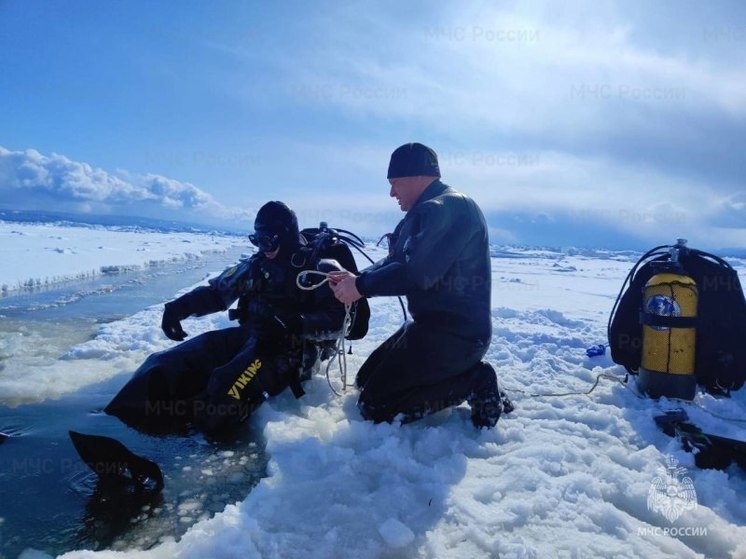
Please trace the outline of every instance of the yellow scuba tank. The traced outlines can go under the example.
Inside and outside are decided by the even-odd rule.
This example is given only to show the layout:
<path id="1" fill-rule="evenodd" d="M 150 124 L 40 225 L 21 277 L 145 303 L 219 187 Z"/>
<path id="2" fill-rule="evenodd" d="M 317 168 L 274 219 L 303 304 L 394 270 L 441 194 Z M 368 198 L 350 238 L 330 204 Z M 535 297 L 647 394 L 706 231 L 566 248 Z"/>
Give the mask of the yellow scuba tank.
<path id="1" fill-rule="evenodd" d="M 679 262 L 679 252 L 685 249 L 686 240 L 680 239 L 672 249 L 670 262 L 660 262 L 658 272 L 650 278 L 644 287 L 640 317 L 643 331 L 641 365 L 637 382 L 639 388 L 652 398 L 665 397 L 693 400 L 696 390 L 695 361 L 698 291 L 696 282 L 685 273 Z"/>

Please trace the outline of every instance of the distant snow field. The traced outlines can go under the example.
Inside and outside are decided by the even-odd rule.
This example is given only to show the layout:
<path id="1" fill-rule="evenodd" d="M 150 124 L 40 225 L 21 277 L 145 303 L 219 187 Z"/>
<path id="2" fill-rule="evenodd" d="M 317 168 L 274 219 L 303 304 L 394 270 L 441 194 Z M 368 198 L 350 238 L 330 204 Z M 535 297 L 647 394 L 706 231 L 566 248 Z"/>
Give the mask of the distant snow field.
<path id="1" fill-rule="evenodd" d="M 247 243 L 246 239 L 229 235 L 180 232 L 168 233 L 155 233 L 141 230 L 98 226 L 83 227 L 52 224 L 28 224 L 0 221 L 0 290 L 4 293 L 47 286 L 64 281 L 90 277 L 180 259 L 198 258 L 204 252 L 220 252 L 241 243 Z"/>
<path id="2" fill-rule="evenodd" d="M 725 423 L 715 416 L 746 418 L 746 390 L 727 400 L 698 393 L 694 405 L 645 399 L 637 396 L 633 380 L 624 386 L 624 370 L 607 356 L 587 357 L 585 348 L 606 341 L 606 321 L 618 291 L 636 255 L 601 251 L 493 249 L 492 344 L 487 355 L 517 409 L 491 430 L 474 430 L 465 404 L 406 426 L 363 422 L 356 408 L 356 390 L 350 387 L 342 397 L 335 396 L 320 373 L 306 385 L 307 395 L 297 401 L 287 392 L 265 403 L 250 420 L 264 430 L 270 455 L 269 474 L 244 499 L 193 525 L 180 540 L 167 539 L 153 549 L 122 552 L 70 551 L 63 558 L 122 557 L 153 558 L 251 557 L 274 558 L 637 558 L 746 557 L 746 475 L 735 465 L 724 471 L 696 469 L 692 455 L 654 427 L 653 415 L 683 405 L 694 421 L 710 430 L 722 430 Z M 220 248 L 231 241 L 219 237 L 0 224 L 3 256 L 17 258 L 18 269 L 3 269 L 1 282 L 8 284 L 99 269 L 104 265 L 128 265 Z M 148 353 L 174 345 L 159 332 L 160 310 L 153 306 L 123 320 L 102 325 L 96 338 L 71 346 L 62 360 L 48 362 L 42 377 L 52 396 L 55 381 L 70 377 L 72 371 L 92 371 L 82 382 L 101 380 L 102 370 L 112 375 L 133 369 Z M 667 459 L 676 460 L 696 491 L 696 502 L 690 502 L 673 521 L 647 504 L 651 485 L 666 472 Z M 349 383 L 369 353 L 400 325 L 403 315 L 395 298 L 373 299 L 370 333 L 347 355 Z M 185 321 L 185 329 L 192 335 L 229 324 L 221 314 Z M 729 435 L 746 439 L 744 424 L 728 423 Z M 603 378 L 591 395 L 583 395 L 602 373 L 615 376 L 619 382 Z M 22 389 L 0 379 L 0 392 Z M 39 551 L 28 550 L 25 558 L 46 556 Z M 74 390 L 81 385 L 67 381 L 63 390 Z M 333 369 L 332 382 L 339 388 L 339 374 Z M 535 396 L 541 394 L 569 392 L 568 396 Z M 744 262 L 735 263 L 743 275 Z M 66 258 L 67 265 L 52 265 Z"/>

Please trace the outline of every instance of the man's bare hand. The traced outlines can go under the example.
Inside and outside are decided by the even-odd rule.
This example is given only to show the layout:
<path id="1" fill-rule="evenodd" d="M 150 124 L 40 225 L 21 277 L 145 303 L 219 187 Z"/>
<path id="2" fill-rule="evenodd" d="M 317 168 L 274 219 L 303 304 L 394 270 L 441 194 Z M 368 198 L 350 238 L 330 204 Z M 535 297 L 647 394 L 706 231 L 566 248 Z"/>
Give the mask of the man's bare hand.
<path id="1" fill-rule="evenodd" d="M 356 276 L 350 272 L 345 271 L 329 272 L 329 282 L 336 298 L 344 304 L 351 304 L 361 298 L 362 296 L 357 289 L 355 284 Z"/>
<path id="2" fill-rule="evenodd" d="M 344 270 L 340 271 L 333 271 L 329 272 L 328 277 L 329 275 L 329 281 L 332 286 L 336 285 L 346 278 L 352 277 L 356 277 L 351 272 Z"/>

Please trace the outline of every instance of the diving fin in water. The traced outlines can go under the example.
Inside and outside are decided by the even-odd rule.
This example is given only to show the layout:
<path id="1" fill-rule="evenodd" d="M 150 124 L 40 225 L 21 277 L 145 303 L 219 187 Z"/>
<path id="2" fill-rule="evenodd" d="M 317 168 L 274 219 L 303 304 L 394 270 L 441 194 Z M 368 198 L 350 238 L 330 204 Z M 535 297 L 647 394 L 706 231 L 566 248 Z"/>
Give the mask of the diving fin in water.
<path id="1" fill-rule="evenodd" d="M 165 486 L 162 472 L 157 464 L 133 453 L 120 442 L 115 439 L 103 436 L 82 434 L 74 431 L 69 431 L 69 435 L 76 450 L 86 465 L 98 475 L 100 479 L 129 481 L 141 488 L 159 491 Z"/>

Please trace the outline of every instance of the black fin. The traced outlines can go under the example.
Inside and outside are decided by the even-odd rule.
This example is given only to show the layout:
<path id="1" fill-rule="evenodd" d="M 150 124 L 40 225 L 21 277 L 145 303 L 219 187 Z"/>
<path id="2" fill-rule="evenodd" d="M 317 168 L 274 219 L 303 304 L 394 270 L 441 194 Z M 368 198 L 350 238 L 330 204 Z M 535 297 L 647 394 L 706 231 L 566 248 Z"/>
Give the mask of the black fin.
<path id="1" fill-rule="evenodd" d="M 695 463 L 699 468 L 710 469 L 725 469 L 734 461 L 742 468 L 746 469 L 746 442 L 736 439 L 729 438 L 704 432 L 694 424 L 689 422 L 686 412 L 679 408 L 654 417 L 655 422 L 662 431 L 669 436 L 678 438 L 685 451 L 695 453 Z"/>
<path id="2" fill-rule="evenodd" d="M 151 488 L 159 492 L 164 486 L 163 474 L 157 464 L 133 453 L 120 442 L 113 438 L 96 435 L 87 435 L 72 431 L 68 431 L 73 445 L 83 461 L 102 479 L 118 479 L 132 482 L 145 489 Z"/>
<path id="3" fill-rule="evenodd" d="M 656 425 L 667 435 L 672 437 L 675 436 L 675 428 L 676 424 L 688 421 L 688 416 L 683 408 L 678 408 L 673 410 L 667 411 L 662 415 L 656 416 L 654 418 Z"/>

